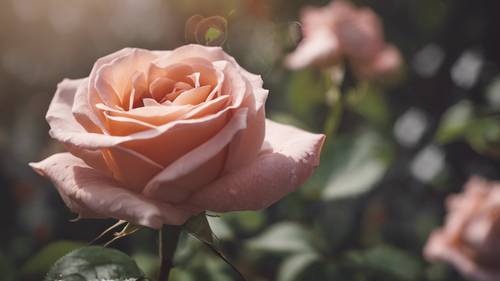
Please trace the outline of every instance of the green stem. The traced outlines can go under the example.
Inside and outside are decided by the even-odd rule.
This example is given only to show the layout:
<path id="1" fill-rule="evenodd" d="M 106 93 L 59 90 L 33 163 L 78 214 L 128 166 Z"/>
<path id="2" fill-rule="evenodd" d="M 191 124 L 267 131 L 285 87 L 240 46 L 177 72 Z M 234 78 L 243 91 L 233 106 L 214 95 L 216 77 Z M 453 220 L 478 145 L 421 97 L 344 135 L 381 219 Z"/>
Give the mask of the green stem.
<path id="1" fill-rule="evenodd" d="M 169 225 L 164 225 L 159 232 L 159 242 L 160 266 L 159 281 L 168 281 L 170 272 L 173 267 L 173 260 L 182 228 L 181 226 Z"/>

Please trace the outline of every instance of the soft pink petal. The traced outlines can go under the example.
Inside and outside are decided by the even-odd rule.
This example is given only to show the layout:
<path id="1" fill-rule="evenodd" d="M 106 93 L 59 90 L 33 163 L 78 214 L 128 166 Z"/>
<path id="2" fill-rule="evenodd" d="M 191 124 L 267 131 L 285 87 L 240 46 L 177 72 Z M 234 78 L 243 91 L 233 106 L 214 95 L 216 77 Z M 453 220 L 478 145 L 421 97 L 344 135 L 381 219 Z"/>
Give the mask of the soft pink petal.
<path id="1" fill-rule="evenodd" d="M 174 105 L 195 105 L 199 104 L 204 101 L 207 97 L 211 90 L 211 86 L 207 85 L 208 86 L 203 86 L 198 88 L 194 88 L 190 90 L 184 92 L 177 96 L 173 102 Z"/>
<path id="2" fill-rule="evenodd" d="M 247 128 L 241 131 L 235 136 L 231 142 L 225 167 L 225 172 L 231 172 L 237 170 L 243 166 L 252 162 L 257 156 L 263 144 L 265 133 L 265 109 L 264 105 L 267 98 L 268 91 L 261 88 L 254 89 L 247 85 L 247 89 L 253 93 L 248 93 L 241 106 L 248 108 L 247 124 Z"/>
<path id="3" fill-rule="evenodd" d="M 138 192 L 142 191 L 149 180 L 154 176 L 163 170 L 164 167 L 144 156 L 132 150 L 119 146 L 105 149 L 102 150 L 103 156 L 108 166 L 112 173 L 112 176 L 125 187 Z"/>
<path id="4" fill-rule="evenodd" d="M 181 63 L 186 60 L 190 60 L 194 58 L 201 58 L 207 60 L 211 62 L 218 61 L 230 61 L 232 64 L 237 65 L 236 61 L 219 47 L 210 47 L 194 44 L 188 44 L 180 47 L 172 51 L 164 56 L 158 58 L 154 63 L 159 66 L 162 67 L 178 63 Z"/>
<path id="5" fill-rule="evenodd" d="M 441 230 L 436 230 L 431 235 L 424 249 L 424 256 L 431 261 L 436 261 L 447 262 L 454 266 L 460 273 L 472 280 L 479 281 L 496 281 L 500 280 L 500 271 L 492 271 L 491 269 L 485 268 L 478 264 L 470 257 L 465 254 L 459 246 L 454 241 L 450 241 L 448 236 Z"/>
<path id="6" fill-rule="evenodd" d="M 377 15 L 369 8 L 361 8 L 357 10 L 350 16 L 336 23 L 336 32 L 341 47 L 343 51 L 350 59 L 363 60 L 370 60 L 384 48 L 384 35 L 381 21 Z"/>
<path id="7" fill-rule="evenodd" d="M 307 37 L 301 42 L 294 52 L 286 57 L 285 64 L 289 69 L 298 69 L 314 65 L 328 65 L 337 63 L 341 54 L 340 49 L 339 42 L 335 34 L 330 30 L 323 28 L 317 30 L 311 35 Z"/>
<path id="8" fill-rule="evenodd" d="M 231 97 L 227 95 L 223 95 L 225 96 L 219 96 L 218 98 L 208 101 L 198 105 L 181 117 L 181 118 L 185 119 L 189 119 L 200 118 L 206 116 L 210 114 L 214 114 L 222 110 L 228 103 L 231 99 Z"/>
<path id="9" fill-rule="evenodd" d="M 240 109 L 234 113 L 232 118 L 223 129 L 212 138 L 183 156 L 171 164 L 152 179 L 145 188 L 144 193 L 147 196 L 153 198 L 160 198 L 164 201 L 178 203 L 184 200 L 195 190 L 215 179 L 222 171 L 225 158 L 225 153 L 221 154 L 233 138 L 236 133 L 246 127 L 247 109 Z M 206 165 L 203 170 L 198 169 L 213 158 L 212 164 Z"/>
<path id="10" fill-rule="evenodd" d="M 392 45 L 388 45 L 380 52 L 370 61 L 360 61 L 352 60 L 351 62 L 354 71 L 357 77 L 361 79 L 368 79 L 377 80 L 390 79 L 396 77 L 400 71 L 403 61 L 400 53 L 398 49 Z"/>
<path id="11" fill-rule="evenodd" d="M 290 126 L 279 124 L 268 120 L 266 124 L 266 140 L 271 148 L 263 151 L 254 162 L 232 173 L 227 174 L 193 195 L 185 204 L 196 208 L 222 212 L 242 210 L 255 210 L 265 208 L 274 203 L 288 193 L 294 190 L 306 180 L 312 173 L 314 168 L 319 165 L 319 155 L 325 136 L 309 133 Z"/>
<path id="12" fill-rule="evenodd" d="M 108 63 L 103 65 L 93 73 L 90 74 L 91 79 L 94 83 L 96 89 L 99 95 L 106 105 L 122 105 L 123 108 L 128 108 L 128 103 L 133 84 L 132 84 L 134 76 L 138 74 L 144 73 L 148 70 L 151 63 L 156 57 L 153 53 L 147 50 L 137 49 L 131 49 L 130 52 L 126 53 L 122 56 L 117 57 Z"/>
<path id="13" fill-rule="evenodd" d="M 60 153 L 52 156 L 40 162 L 30 164 L 38 173 L 51 179 L 61 195 L 71 209 L 84 217 L 93 218 L 110 217 L 121 220 L 125 220 L 132 223 L 158 229 L 164 224 L 168 224 L 179 225 L 184 223 L 192 214 L 165 203 L 161 203 L 130 191 L 120 186 L 114 181 L 88 166 L 82 161 L 68 153 Z"/>

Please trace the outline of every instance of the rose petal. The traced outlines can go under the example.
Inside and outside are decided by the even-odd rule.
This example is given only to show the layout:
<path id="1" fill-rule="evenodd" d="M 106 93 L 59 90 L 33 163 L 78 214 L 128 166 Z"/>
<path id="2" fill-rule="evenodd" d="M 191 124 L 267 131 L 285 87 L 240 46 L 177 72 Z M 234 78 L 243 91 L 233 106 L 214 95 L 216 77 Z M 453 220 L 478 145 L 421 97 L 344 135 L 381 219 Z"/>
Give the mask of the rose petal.
<path id="1" fill-rule="evenodd" d="M 191 105 L 169 105 L 167 106 L 159 104 L 155 101 L 151 99 L 145 99 L 145 106 L 137 108 L 127 111 L 122 111 L 111 108 L 103 104 L 97 104 L 96 107 L 106 112 L 107 116 L 116 117 L 124 117 L 130 119 L 134 119 L 155 126 L 160 126 L 167 123 L 177 119 L 184 114 L 188 113 L 192 107 Z M 157 104 L 151 104 L 150 100 L 154 101 Z M 150 103 L 147 107 L 146 103 Z"/>
<path id="2" fill-rule="evenodd" d="M 439 261 L 448 262 L 454 266 L 458 271 L 472 280 L 483 281 L 496 281 L 500 280 L 500 272 L 496 271 L 492 271 L 482 267 L 475 262 L 458 248 L 454 246 L 452 241 L 449 240 L 447 235 L 442 230 L 437 230 L 432 233 L 424 249 L 424 256 L 431 261 Z"/>
<path id="3" fill-rule="evenodd" d="M 267 98 L 268 91 L 266 90 L 251 88 L 249 84 L 246 88 L 257 92 L 248 94 L 242 104 L 243 107 L 248 108 L 247 128 L 241 131 L 235 136 L 231 142 L 225 167 L 225 172 L 232 172 L 248 164 L 256 158 L 263 144 L 265 132 L 265 110 L 264 105 Z"/>
<path id="4" fill-rule="evenodd" d="M 376 79 L 380 80 L 385 79 L 389 79 L 397 76 L 402 64 L 402 58 L 400 53 L 397 48 L 392 45 L 388 45 L 380 52 L 370 61 L 363 61 L 351 60 L 352 65 L 355 73 L 358 78 L 363 79 Z"/>
<path id="5" fill-rule="evenodd" d="M 158 229 L 164 224 L 168 224 L 179 225 L 184 223 L 192 214 L 174 207 L 168 204 L 149 199 L 125 189 L 112 180 L 86 165 L 84 162 L 68 153 L 60 153 L 52 156 L 38 163 L 30 163 L 30 166 L 43 176 L 47 176 L 55 185 L 62 197 L 66 198 L 68 206 L 74 211 L 87 218 L 94 218 L 109 217 L 121 220 L 125 220 L 132 223 Z"/>
<path id="6" fill-rule="evenodd" d="M 142 191 L 149 180 L 158 173 L 163 170 L 164 167 L 144 156 L 132 150 L 119 146 L 109 148 L 107 149 L 103 149 L 102 153 L 107 165 L 112 172 L 112 176 L 125 187 L 138 192 Z"/>
<path id="7" fill-rule="evenodd" d="M 327 65 L 336 63 L 341 55 L 339 42 L 336 35 L 331 31 L 327 29 L 321 29 L 316 31 L 313 35 L 306 37 L 299 45 L 294 52 L 287 56 L 285 62 L 286 66 L 291 69 L 298 69 L 314 65 Z"/>
<path id="8" fill-rule="evenodd" d="M 232 118 L 224 128 L 215 136 L 209 140 L 183 156 L 171 164 L 152 179 L 148 184 L 144 190 L 144 194 L 149 197 L 154 198 L 159 198 L 167 202 L 179 203 L 187 198 L 190 193 L 211 181 L 222 172 L 225 157 L 221 158 L 221 152 L 233 138 L 236 133 L 246 127 L 247 109 L 243 108 L 234 113 Z M 213 159 L 210 165 L 205 165 L 204 170 L 198 169 L 203 165 Z M 196 170 L 195 177 L 189 175 Z"/>
<path id="9" fill-rule="evenodd" d="M 184 92 L 179 95 L 173 102 L 174 105 L 195 105 L 199 104 L 204 101 L 207 97 L 211 90 L 211 86 L 203 86 L 201 87 L 192 89 Z"/>
<path id="10" fill-rule="evenodd" d="M 306 132 L 286 125 L 282 125 L 268 120 L 266 124 L 266 140 L 272 149 L 261 152 L 255 161 L 237 171 L 225 175 L 192 196 L 185 204 L 198 208 L 221 212 L 244 210 L 256 210 L 268 207 L 286 194 L 294 190 L 310 176 L 313 170 L 319 163 L 319 155 L 325 136 Z"/>
<path id="11" fill-rule="evenodd" d="M 115 58 L 110 62 L 97 69 L 95 74 L 93 73 L 90 74 L 91 80 L 95 80 L 94 84 L 98 94 L 100 96 L 104 103 L 110 106 L 115 105 L 120 105 L 124 108 L 128 108 L 128 102 L 132 87 L 133 78 L 136 73 L 145 73 L 149 68 L 152 61 L 156 59 L 155 55 L 149 51 L 140 49 L 131 49 L 129 52 L 122 56 Z"/>

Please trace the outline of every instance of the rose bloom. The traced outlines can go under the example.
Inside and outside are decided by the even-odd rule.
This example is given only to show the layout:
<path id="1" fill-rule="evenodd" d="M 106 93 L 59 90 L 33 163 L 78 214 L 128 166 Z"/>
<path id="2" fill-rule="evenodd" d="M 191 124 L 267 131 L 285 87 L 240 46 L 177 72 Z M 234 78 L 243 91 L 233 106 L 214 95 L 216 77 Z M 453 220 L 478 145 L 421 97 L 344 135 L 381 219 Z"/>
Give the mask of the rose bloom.
<path id="1" fill-rule="evenodd" d="M 490 182 L 478 177 L 472 177 L 465 186 L 465 191 L 461 194 L 450 196 L 447 200 L 448 215 L 444 227 L 433 232 L 430 237 L 424 250 L 424 256 L 433 261 L 442 261 L 450 263 L 465 276 L 472 280 L 485 281 L 500 281 L 500 182 Z"/>
<path id="2" fill-rule="evenodd" d="M 206 210 L 221 212 L 262 209 L 272 204 L 304 182 L 319 163 L 319 155 L 325 135 L 314 134 L 266 120 L 264 107 L 268 92 L 262 88 L 263 82 L 261 77 L 250 73 L 239 66 L 235 60 L 220 48 L 189 45 L 171 51 L 153 51 L 127 48 L 102 58 L 95 63 L 89 77 L 77 80 L 65 80 L 60 83 L 46 115 L 52 137 L 64 144 L 69 153 L 55 154 L 40 162 L 30 164 L 38 173 L 49 178 L 55 185 L 67 206 L 82 218 L 114 218 L 157 229 L 164 224 L 183 224 L 189 217 Z"/>
<path id="3" fill-rule="evenodd" d="M 307 7 L 303 9 L 301 19 L 304 38 L 294 52 L 287 57 L 285 63 L 290 69 L 298 69 L 313 65 L 326 67 L 338 64 L 344 57 L 348 60 L 357 77 L 363 79 L 373 79 L 391 77 L 397 74 L 402 63 L 402 58 L 397 48 L 385 42 L 382 24 L 378 16 L 370 8 L 358 8 L 343 0 L 337 0 L 324 7 Z"/>

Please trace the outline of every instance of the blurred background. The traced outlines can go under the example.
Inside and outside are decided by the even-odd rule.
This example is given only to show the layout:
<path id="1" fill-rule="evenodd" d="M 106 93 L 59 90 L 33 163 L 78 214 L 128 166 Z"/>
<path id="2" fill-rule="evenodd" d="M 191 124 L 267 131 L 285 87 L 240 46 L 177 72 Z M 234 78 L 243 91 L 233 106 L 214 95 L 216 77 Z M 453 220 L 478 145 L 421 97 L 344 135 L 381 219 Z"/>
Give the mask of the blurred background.
<path id="1" fill-rule="evenodd" d="M 422 249 L 430 232 L 442 224 L 445 212 L 443 202 L 447 195 L 461 191 L 464 182 L 473 174 L 500 180 L 500 27 L 500 2 L 496 0 L 395 0 L 361 1 L 356 4 L 370 7 L 383 18 L 386 40 L 400 48 L 405 62 L 404 73 L 399 80 L 388 85 L 360 82 L 351 87 L 336 134 L 329 137 L 325 145 L 320 168 L 303 187 L 266 211 L 232 213 L 209 219 L 222 249 L 248 279 L 257 281 L 345 280 L 463 280 L 453 269 L 443 264 L 430 264 L 422 258 Z M 300 37 L 298 20 L 300 8 L 306 5 L 325 5 L 329 1 L 301 0 L 178 0 L 84 0 L 3 0 L 0 4 L 0 223 L 0 280 L 41 280 L 53 262 L 70 249 L 89 242 L 115 221 L 109 220 L 85 220 L 69 222 L 76 217 L 67 210 L 51 183 L 35 174 L 26 163 L 38 161 L 62 148 L 49 138 L 44 116 L 57 84 L 64 78 L 87 77 L 96 59 L 125 47 L 138 47 L 150 49 L 172 49 L 184 44 L 184 23 L 194 14 L 223 16 L 228 22 L 227 39 L 223 48 L 250 72 L 261 74 L 270 93 L 266 109 L 270 118 L 317 132 L 323 132 L 332 103 L 328 85 L 318 70 L 288 71 L 283 66 L 283 57 L 294 49 Z M 176 257 L 175 280 L 237 280 L 235 273 L 200 243 L 186 235 Z M 111 245 L 134 257 L 143 270 L 152 277 L 158 269 L 156 250 L 157 237 L 153 231 L 144 229 Z"/>

